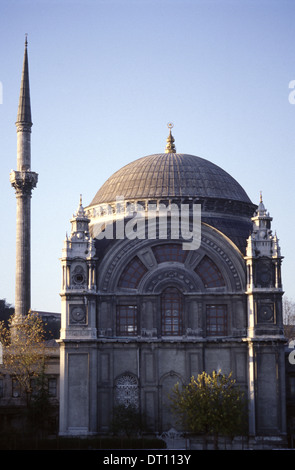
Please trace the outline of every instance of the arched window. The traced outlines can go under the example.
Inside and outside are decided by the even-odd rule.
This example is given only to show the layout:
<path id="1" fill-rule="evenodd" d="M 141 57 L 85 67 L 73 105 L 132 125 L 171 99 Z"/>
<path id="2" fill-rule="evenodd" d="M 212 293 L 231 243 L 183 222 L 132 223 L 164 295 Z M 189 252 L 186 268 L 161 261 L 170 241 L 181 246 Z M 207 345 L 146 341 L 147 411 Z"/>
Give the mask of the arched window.
<path id="1" fill-rule="evenodd" d="M 127 266 L 124 270 L 120 278 L 119 283 L 119 287 L 123 287 L 136 289 L 137 288 L 140 281 L 144 275 L 147 271 L 147 269 L 140 259 L 136 256 Z"/>
<path id="2" fill-rule="evenodd" d="M 220 287 L 225 286 L 225 283 L 222 274 L 217 266 L 208 256 L 204 256 L 200 263 L 196 267 L 195 271 L 199 276 L 202 280 L 205 287 L 207 288 L 216 287 Z"/>
<path id="3" fill-rule="evenodd" d="M 165 289 L 162 294 L 161 301 L 161 307 L 162 329 L 162 335 L 172 336 L 183 335 L 183 307 L 182 296 L 180 292 L 175 287 L 171 287 Z"/>
<path id="4" fill-rule="evenodd" d="M 117 404 L 122 404 L 126 406 L 132 405 L 138 408 L 139 402 L 139 394 L 138 383 L 137 378 L 130 374 L 126 374 L 121 376 L 116 380 L 115 387 L 115 400 Z"/>
<path id="5" fill-rule="evenodd" d="M 177 262 L 184 263 L 187 256 L 187 251 L 182 249 L 182 246 L 179 244 L 175 244 L 172 243 L 168 244 L 163 244 L 155 246 L 153 249 L 154 254 L 156 259 L 158 263 L 175 261 Z"/>

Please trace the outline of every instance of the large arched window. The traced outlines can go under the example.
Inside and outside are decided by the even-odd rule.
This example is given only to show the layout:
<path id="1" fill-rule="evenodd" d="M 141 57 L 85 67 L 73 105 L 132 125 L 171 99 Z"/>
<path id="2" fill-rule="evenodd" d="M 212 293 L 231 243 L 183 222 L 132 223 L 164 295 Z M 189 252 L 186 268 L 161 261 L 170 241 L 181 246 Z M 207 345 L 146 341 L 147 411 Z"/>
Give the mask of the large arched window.
<path id="1" fill-rule="evenodd" d="M 161 244 L 154 247 L 153 250 L 156 259 L 158 263 L 175 261 L 177 262 L 184 263 L 187 256 L 187 251 L 182 249 L 182 246 L 179 244 L 175 244 L 171 243 L 169 244 Z"/>
<path id="2" fill-rule="evenodd" d="M 225 283 L 222 274 L 217 266 L 208 256 L 204 256 L 203 258 L 197 266 L 195 272 L 199 275 L 202 280 L 205 287 L 207 288 L 216 287 L 220 287 L 225 286 Z"/>
<path id="3" fill-rule="evenodd" d="M 182 296 L 178 289 L 171 287 L 165 289 L 162 294 L 161 301 L 162 335 L 172 336 L 183 335 L 183 307 Z"/>
<path id="4" fill-rule="evenodd" d="M 123 287 L 136 289 L 137 288 L 140 281 L 144 275 L 147 271 L 147 269 L 140 259 L 136 256 L 137 257 L 133 258 L 131 262 L 127 265 L 122 274 L 119 281 L 119 287 Z"/>

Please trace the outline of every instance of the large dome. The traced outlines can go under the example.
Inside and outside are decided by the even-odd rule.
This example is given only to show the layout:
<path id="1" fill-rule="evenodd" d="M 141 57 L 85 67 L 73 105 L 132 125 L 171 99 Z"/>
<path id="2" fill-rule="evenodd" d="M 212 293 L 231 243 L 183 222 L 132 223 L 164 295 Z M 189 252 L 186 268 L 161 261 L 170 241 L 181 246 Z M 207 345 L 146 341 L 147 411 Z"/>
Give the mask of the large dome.
<path id="1" fill-rule="evenodd" d="M 142 157 L 128 164 L 113 174 L 100 188 L 89 206 L 114 202 L 117 196 L 123 196 L 125 200 L 134 200 L 184 197 L 223 199 L 247 203 L 251 202 L 245 191 L 236 180 L 221 168 L 207 160 L 193 155 L 173 153 L 162 153 Z"/>

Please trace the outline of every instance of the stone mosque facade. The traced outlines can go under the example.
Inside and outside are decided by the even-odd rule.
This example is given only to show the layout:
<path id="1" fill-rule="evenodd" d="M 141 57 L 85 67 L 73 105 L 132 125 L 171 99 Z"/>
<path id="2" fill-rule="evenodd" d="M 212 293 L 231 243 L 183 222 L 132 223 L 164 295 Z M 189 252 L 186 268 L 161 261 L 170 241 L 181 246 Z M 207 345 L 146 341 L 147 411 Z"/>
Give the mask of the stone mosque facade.
<path id="1" fill-rule="evenodd" d="M 277 237 L 271 226 L 272 220 L 260 196 L 259 205 L 254 205 L 238 182 L 224 170 L 204 158 L 177 152 L 170 124 L 165 152 L 139 158 L 115 172 L 101 187 L 87 206 L 83 206 L 82 198 L 71 220 L 71 232 L 65 239 L 61 257 L 62 283 L 61 289 L 60 370 L 60 409 L 59 430 L 60 436 L 81 436 L 102 435 L 109 432 L 112 413 L 116 404 L 134 405 L 146 418 L 149 431 L 158 435 L 177 427 L 168 396 L 175 383 L 185 384 L 204 371 L 210 373 L 214 370 L 227 374 L 231 372 L 249 399 L 249 435 L 254 438 L 271 438 L 282 444 L 286 436 L 285 364 L 282 307 L 281 253 Z M 30 200 L 38 175 L 32 172 L 30 152 L 31 117 L 27 49 L 26 42 L 17 127 L 18 150 L 17 171 L 11 173 L 11 184 L 15 188 L 17 201 L 17 237 L 16 310 L 20 319 L 30 309 Z"/>
<path id="2" fill-rule="evenodd" d="M 280 441 L 285 435 L 285 405 L 284 344 L 282 309 L 281 255 L 277 237 L 271 230 L 271 218 L 261 198 L 258 206 L 253 204 L 242 187 L 224 170 L 203 158 L 176 152 L 171 126 L 165 152 L 137 159 L 116 172 L 103 184 L 87 207 L 80 204 L 71 221 L 71 233 L 65 240 L 61 258 L 62 270 L 62 319 L 60 343 L 61 364 L 60 387 L 60 434 L 65 435 L 107 433 L 110 428 L 110 418 L 115 404 L 132 404 L 146 416 L 148 427 L 152 432 L 161 434 L 176 426 L 168 396 L 175 383 L 186 384 L 200 373 L 220 370 L 227 374 L 231 372 L 249 399 L 249 432 L 251 436 L 272 436 Z M 183 208 L 189 216 L 186 231 L 182 229 Z"/>

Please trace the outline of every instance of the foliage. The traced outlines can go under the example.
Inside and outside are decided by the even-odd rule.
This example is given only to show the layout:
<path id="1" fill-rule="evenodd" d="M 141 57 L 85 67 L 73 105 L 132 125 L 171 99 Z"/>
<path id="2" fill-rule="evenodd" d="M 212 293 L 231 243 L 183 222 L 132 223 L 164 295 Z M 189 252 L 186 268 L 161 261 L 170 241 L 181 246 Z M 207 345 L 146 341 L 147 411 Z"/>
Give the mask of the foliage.
<path id="1" fill-rule="evenodd" d="M 213 435 L 217 444 L 218 436 L 229 436 L 233 438 L 236 435 L 240 435 L 245 432 L 246 416 L 246 402 L 244 395 L 236 385 L 236 381 L 232 377 L 232 372 L 227 376 L 222 374 L 221 371 L 217 372 L 213 371 L 211 375 L 204 372 L 196 378 L 192 377 L 190 383 L 181 389 L 178 382 L 174 387 L 170 396 L 172 403 L 172 409 L 179 418 L 186 430 L 194 434 Z"/>
<path id="2" fill-rule="evenodd" d="M 53 415 L 54 407 L 50 399 L 50 395 L 48 387 L 48 380 L 45 374 L 45 364 L 43 363 L 42 371 L 39 376 L 35 379 L 34 384 L 32 396 L 29 409 L 28 410 L 28 416 L 31 429 L 35 434 L 41 436 L 46 435 L 50 428 L 49 421 L 52 413 Z"/>
<path id="3" fill-rule="evenodd" d="M 144 426 L 143 419 L 140 413 L 135 405 L 130 404 L 128 405 L 121 404 L 114 407 L 112 421 L 111 425 L 111 429 L 114 434 L 122 434 L 128 437 L 132 435 L 136 435 L 140 434 L 143 430 Z"/>
<path id="4" fill-rule="evenodd" d="M 30 313 L 23 318 L 19 319 L 15 315 L 11 316 L 8 322 L 8 326 L 5 325 L 4 321 L 0 321 L 0 340 L 3 350 L 3 366 L 11 376 L 17 380 L 21 388 L 26 395 L 27 399 L 27 405 L 29 405 L 32 392 L 32 379 L 39 376 L 43 370 L 45 359 L 45 352 L 44 329 L 43 323 L 41 318 L 36 312 Z"/>
<path id="5" fill-rule="evenodd" d="M 295 302 L 287 297 L 285 295 L 283 298 L 283 312 L 284 332 L 285 336 L 288 340 L 295 339 Z"/>

